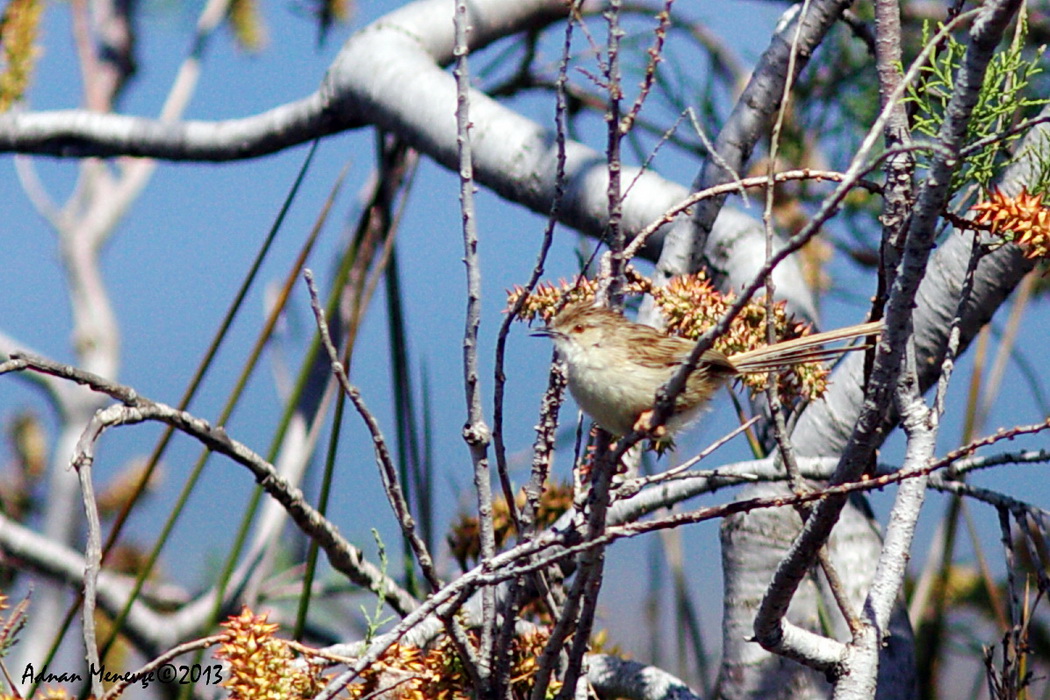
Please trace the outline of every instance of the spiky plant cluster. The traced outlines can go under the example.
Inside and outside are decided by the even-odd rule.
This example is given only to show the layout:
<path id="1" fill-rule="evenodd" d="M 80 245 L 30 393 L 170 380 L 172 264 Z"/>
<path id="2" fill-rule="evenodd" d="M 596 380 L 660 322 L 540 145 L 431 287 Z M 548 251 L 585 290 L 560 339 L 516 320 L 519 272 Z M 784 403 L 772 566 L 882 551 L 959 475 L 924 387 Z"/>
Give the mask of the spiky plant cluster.
<path id="1" fill-rule="evenodd" d="M 4 657 L 13 645 L 15 641 L 15 633 L 9 633 L 9 628 L 10 622 L 6 621 L 0 616 L 0 623 L 3 623 L 3 627 L 0 631 L 0 658 Z M 6 595 L 0 592 L 0 614 L 8 608 Z M 7 697 L 0 694 L 0 698 Z M 10 632 L 17 632 L 17 629 Z"/>
<path id="2" fill-rule="evenodd" d="M 559 280 L 558 284 L 542 281 L 531 293 L 527 293 L 524 287 L 516 284 L 508 293 L 508 309 L 514 306 L 523 295 L 527 295 L 518 317 L 522 321 L 530 322 L 538 318 L 544 322 L 549 322 L 560 305 L 593 298 L 597 287 L 597 281 L 580 277 L 573 281 Z"/>
<path id="3" fill-rule="evenodd" d="M 427 651 L 408 645 L 394 644 L 373 664 L 359 676 L 359 681 L 348 688 L 349 698 L 358 699 L 377 696 L 400 700 L 466 700 L 473 697 L 472 685 L 452 644 L 445 639 Z M 510 653 L 511 698 L 524 700 L 529 697 L 538 665 L 538 659 L 547 640 L 547 634 L 538 632 L 517 637 L 512 641 Z M 560 685 L 553 681 L 547 691 L 551 696 L 559 691 Z"/>
<path id="4" fill-rule="evenodd" d="M 42 0 L 11 0 L 5 9 L 0 24 L 0 43 L 2 43 L 2 65 L 3 69 L 0 73 L 0 112 L 5 112 L 16 102 L 22 98 L 28 86 L 38 52 L 35 45 L 43 6 Z"/>
<path id="5" fill-rule="evenodd" d="M 480 554 L 480 544 L 479 523 L 475 516 L 463 513 L 452 527 L 447 539 L 451 552 L 464 571 L 478 561 Z M 570 484 L 549 483 L 542 492 L 535 518 L 536 527 L 543 528 L 551 524 L 572 505 L 572 488 Z M 513 521 L 505 498 L 496 498 L 493 503 L 493 516 L 494 533 L 497 547 L 502 547 L 514 533 Z M 522 491 L 516 499 L 519 510 L 525 505 L 525 496 Z"/>
<path id="6" fill-rule="evenodd" d="M 991 233 L 1005 241 L 1014 242 L 1020 246 L 1028 259 L 1045 258 L 1050 254 L 1050 208 L 1042 203 L 1043 193 L 1032 195 L 1023 187 L 1017 196 L 1012 197 L 995 188 L 986 200 L 980 202 L 971 208 L 978 213 L 976 223 L 989 227 Z"/>
<path id="7" fill-rule="evenodd" d="M 521 635 L 514 640 L 511 646 L 511 695 L 515 698 L 530 698 L 533 686 L 533 681 L 539 670 L 539 660 L 549 637 L 547 633 L 538 631 L 530 634 Z M 563 684 L 559 681 L 552 678 L 547 689 L 547 698 L 554 698 L 560 691 Z"/>
<path id="8" fill-rule="evenodd" d="M 226 628 L 226 638 L 215 653 L 217 657 L 227 662 L 231 676 L 221 684 L 230 690 L 230 700 L 290 700 L 296 698 L 313 698 L 322 688 L 321 679 L 296 662 L 295 655 L 287 642 L 274 635 L 278 628 L 277 623 L 268 623 L 266 614 L 256 615 L 246 606 L 240 615 L 228 619 L 222 626 Z"/>
<path id="9" fill-rule="evenodd" d="M 45 688 L 33 696 L 32 700 L 72 700 L 73 696 L 69 695 L 66 690 L 58 688 Z M 12 695 L 4 693 L 0 693 L 0 700 L 25 700 L 20 696 Z M 89 695 L 87 700 L 94 700 L 95 695 Z"/>
<path id="10" fill-rule="evenodd" d="M 544 322 L 549 322 L 557 310 L 569 303 L 594 299 L 599 281 L 585 278 L 581 276 L 571 281 L 561 280 L 556 284 L 548 282 L 542 282 L 527 296 L 518 318 L 529 323 L 538 318 Z M 648 292 L 651 287 L 650 281 L 629 266 L 625 271 L 627 282 L 624 292 L 629 295 L 638 295 Z M 526 288 L 516 285 L 508 293 L 508 308 L 513 307 L 520 297 L 526 294 Z"/>
<path id="11" fill-rule="evenodd" d="M 395 643 L 384 652 L 382 656 L 360 674 L 359 681 L 348 688 L 349 697 L 357 699 L 377 695 L 389 698 L 423 698 L 423 688 L 431 687 L 440 682 L 440 678 L 430 666 L 425 652 L 417 647 Z"/>
<path id="12" fill-rule="evenodd" d="M 702 273 L 675 277 L 663 288 L 653 289 L 652 294 L 666 320 L 668 332 L 690 339 L 698 338 L 724 315 L 735 300 L 734 293 L 721 294 Z M 714 347 L 728 356 L 767 345 L 767 310 L 764 296 L 751 300 L 734 320 L 727 333 L 716 339 Z M 823 395 L 827 388 L 828 371 L 820 362 L 797 366 L 782 373 L 780 388 L 787 396 L 816 399 Z M 773 307 L 773 322 L 777 341 L 783 341 L 807 335 L 811 329 L 808 324 L 797 321 L 788 314 L 785 302 L 774 302 Z M 744 376 L 741 380 L 753 391 L 763 391 L 768 385 L 768 373 Z"/>
<path id="13" fill-rule="evenodd" d="M 26 611 L 28 607 L 28 597 L 13 609 L 11 613 L 0 617 L 0 659 L 6 656 L 10 650 L 18 642 L 18 635 L 26 623 Z M 0 614 L 8 609 L 8 597 L 0 592 Z"/>
<path id="14" fill-rule="evenodd" d="M 29 600 L 27 596 L 8 614 L 0 616 L 0 659 L 4 659 L 18 640 L 18 635 L 25 623 Z M 45 687 L 41 689 L 30 698 L 24 699 L 20 694 L 10 694 L 0 691 L 0 700 L 69 700 L 73 697 L 65 689 Z M 5 594 L 0 593 L 0 614 L 9 609 L 8 598 Z M 87 700 L 93 700 L 94 695 L 90 695 Z M 3 674 L 8 673 L 5 668 Z"/>

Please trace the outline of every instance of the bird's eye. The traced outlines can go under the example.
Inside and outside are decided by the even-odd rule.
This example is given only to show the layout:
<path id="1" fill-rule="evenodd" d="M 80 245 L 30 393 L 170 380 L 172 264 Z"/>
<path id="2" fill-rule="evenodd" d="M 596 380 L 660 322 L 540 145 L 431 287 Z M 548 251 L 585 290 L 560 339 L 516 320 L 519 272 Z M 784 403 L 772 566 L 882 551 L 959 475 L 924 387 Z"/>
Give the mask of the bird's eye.
<path id="1" fill-rule="evenodd" d="M 582 324 L 578 324 L 574 326 L 573 331 L 575 333 L 580 333 L 584 330 L 584 326 Z"/>

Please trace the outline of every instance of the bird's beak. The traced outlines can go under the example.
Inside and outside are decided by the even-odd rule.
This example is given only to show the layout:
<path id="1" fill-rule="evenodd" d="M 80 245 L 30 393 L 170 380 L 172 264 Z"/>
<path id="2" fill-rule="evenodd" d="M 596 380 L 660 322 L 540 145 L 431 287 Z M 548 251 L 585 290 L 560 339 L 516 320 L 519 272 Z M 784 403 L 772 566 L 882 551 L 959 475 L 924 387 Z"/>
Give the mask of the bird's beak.
<path id="1" fill-rule="evenodd" d="M 547 337 L 552 338 L 556 336 L 557 332 L 552 329 L 548 326 L 544 326 L 530 333 L 530 336 L 535 337 Z"/>

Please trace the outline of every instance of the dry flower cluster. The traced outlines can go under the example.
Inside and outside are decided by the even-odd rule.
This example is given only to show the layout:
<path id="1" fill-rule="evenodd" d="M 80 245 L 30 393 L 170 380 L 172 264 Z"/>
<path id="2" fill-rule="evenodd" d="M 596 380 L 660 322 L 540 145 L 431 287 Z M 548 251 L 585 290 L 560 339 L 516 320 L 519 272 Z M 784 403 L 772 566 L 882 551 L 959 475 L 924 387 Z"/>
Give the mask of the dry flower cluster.
<path id="1" fill-rule="evenodd" d="M 35 45 L 44 4 L 41 0 L 12 0 L 7 4 L 0 22 L 0 45 L 2 45 L 2 71 L 0 71 L 0 112 L 5 112 L 16 102 L 20 101 L 28 86 L 39 51 Z"/>
<path id="2" fill-rule="evenodd" d="M 39 693 L 34 695 L 32 700 L 72 700 L 72 697 L 64 689 L 46 688 Z M 12 695 L 4 693 L 0 693 L 0 700 L 25 700 L 19 696 Z M 86 700 L 93 700 L 95 696 L 91 695 Z"/>
<path id="3" fill-rule="evenodd" d="M 508 292 L 508 308 L 513 307 L 522 296 L 527 295 L 524 304 L 518 316 L 519 320 L 530 322 L 538 318 L 545 323 L 550 321 L 554 314 L 567 304 L 594 298 L 599 284 L 597 280 L 578 277 L 572 281 L 560 280 L 558 284 L 547 282 L 541 282 L 532 293 L 526 295 L 526 288 L 517 285 Z M 627 295 L 640 295 L 652 291 L 652 283 L 632 267 L 627 267 L 625 271 L 627 282 L 624 290 Z"/>
<path id="4" fill-rule="evenodd" d="M 447 537 L 448 545 L 453 556 L 464 570 L 477 561 L 480 555 L 480 540 L 478 518 L 463 512 L 452 526 Z M 544 528 L 552 524 L 572 505 L 573 493 L 571 484 L 548 483 L 542 492 L 536 514 L 535 523 L 538 528 Z M 506 500 L 502 498 L 498 498 L 493 501 L 493 527 L 497 547 L 502 547 L 514 533 L 514 526 Z M 519 510 L 525 505 L 525 496 L 522 491 L 516 499 Z"/>
<path id="5" fill-rule="evenodd" d="M 321 679 L 296 662 L 296 657 L 288 643 L 274 635 L 278 628 L 277 623 L 268 623 L 266 614 L 256 615 L 246 606 L 239 616 L 229 618 L 222 626 L 227 629 L 226 638 L 216 652 L 216 657 L 225 660 L 229 667 L 230 677 L 221 684 L 230 690 L 230 700 L 287 700 L 291 698 L 311 698 L 322 689 Z"/>
<path id="6" fill-rule="evenodd" d="M 697 339 L 723 316 L 735 300 L 735 295 L 731 292 L 724 294 L 715 289 L 703 273 L 675 277 L 664 287 L 651 291 L 666 320 L 668 331 L 681 337 Z M 767 307 L 765 297 L 757 297 L 749 302 L 731 324 L 728 332 L 716 339 L 714 347 L 728 356 L 767 345 Z M 785 395 L 813 400 L 821 397 L 826 390 L 829 371 L 819 362 L 787 368 L 781 375 L 780 389 Z M 787 313 L 785 303 L 781 301 L 772 303 L 774 332 L 778 342 L 808 335 L 811 329 L 809 324 L 797 321 Z M 743 376 L 740 380 L 755 392 L 764 391 L 768 384 L 768 374 L 756 374 Z"/>
<path id="7" fill-rule="evenodd" d="M 288 700 L 313 698 L 322 690 L 325 679 L 316 665 L 304 664 L 300 655 L 311 650 L 275 636 L 280 625 L 267 621 L 268 614 L 256 614 L 247 607 L 220 625 L 226 629 L 215 655 L 228 666 L 228 678 L 221 684 L 230 691 L 230 700 Z M 381 698 L 392 700 L 466 700 L 472 696 L 472 685 L 451 642 L 444 637 L 427 650 L 404 644 L 393 644 L 347 688 L 345 697 L 352 699 Z M 543 631 L 534 631 L 517 637 L 511 643 L 510 667 L 512 696 L 517 698 L 529 697 L 540 657 L 549 637 Z M 63 689 L 45 688 L 33 695 L 33 700 L 68 700 L 72 697 Z M 0 649 L 11 625 L 0 618 Z M 21 696 L 0 693 L 0 700 L 22 700 Z M 561 685 L 553 680 L 548 690 L 551 695 L 558 692 Z M 7 609 L 6 596 L 0 593 L 0 613 Z"/>
<path id="8" fill-rule="evenodd" d="M 401 700 L 465 700 L 474 697 L 470 680 L 467 676 L 451 643 L 445 639 L 426 651 L 413 646 L 394 644 L 360 676 L 360 681 L 348 687 L 350 698 L 378 697 Z M 547 641 L 547 635 L 541 632 L 517 636 L 511 644 L 511 675 L 510 691 L 513 698 L 529 698 L 533 680 L 538 669 L 538 660 Z M 556 694 L 561 685 L 553 680 L 548 689 L 548 695 Z"/>
<path id="9" fill-rule="evenodd" d="M 26 611 L 28 604 L 28 598 L 14 608 L 10 614 L 0 618 L 0 659 L 6 656 L 10 649 L 17 641 L 18 634 L 26 620 Z M 71 700 L 71 696 L 64 689 L 45 687 L 38 692 L 34 694 L 32 700 Z M 9 609 L 8 598 L 5 594 L 0 593 L 0 614 Z M 0 692 L 0 700 L 23 700 L 21 695 Z M 9 685 L 12 685 L 6 667 L 3 672 Z M 86 700 L 93 700 L 93 695 Z"/>
<path id="10" fill-rule="evenodd" d="M 976 223 L 990 228 L 991 233 L 1007 241 L 1016 243 L 1022 247 L 1025 257 L 1032 259 L 1047 257 L 1050 252 L 1050 208 L 1042 204 L 1043 193 L 1032 194 L 1024 188 L 1015 196 L 1010 197 L 997 188 L 991 192 L 989 198 L 973 206 L 971 209 L 978 212 Z"/>

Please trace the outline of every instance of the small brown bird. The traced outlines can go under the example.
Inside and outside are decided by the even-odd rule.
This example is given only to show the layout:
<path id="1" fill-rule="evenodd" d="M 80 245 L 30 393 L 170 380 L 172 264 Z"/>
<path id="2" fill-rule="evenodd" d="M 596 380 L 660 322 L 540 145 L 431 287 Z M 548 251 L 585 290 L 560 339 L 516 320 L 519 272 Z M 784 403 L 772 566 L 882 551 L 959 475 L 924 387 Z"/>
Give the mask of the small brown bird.
<path id="1" fill-rule="evenodd" d="M 533 334 L 551 337 L 567 365 L 569 388 L 578 405 L 601 426 L 615 435 L 625 435 L 633 430 L 651 430 L 650 419 L 659 388 L 667 383 L 692 350 L 695 342 L 679 337 L 669 336 L 649 326 L 629 321 L 620 314 L 586 301 L 565 306 L 549 325 Z M 711 348 L 704 352 L 681 394 L 677 397 L 675 411 L 664 429 L 655 430 L 656 438 L 674 432 L 690 422 L 724 382 L 739 375 L 766 372 L 805 363 L 821 361 L 868 345 L 827 349 L 819 347 L 827 343 L 877 334 L 884 328 L 881 320 L 790 340 L 729 356 Z"/>

